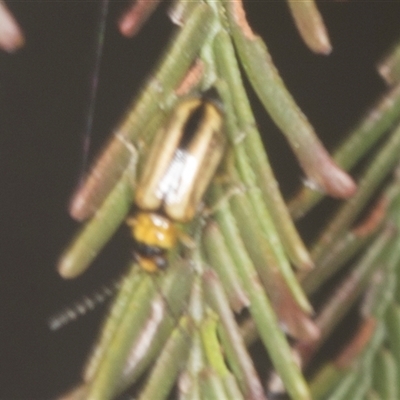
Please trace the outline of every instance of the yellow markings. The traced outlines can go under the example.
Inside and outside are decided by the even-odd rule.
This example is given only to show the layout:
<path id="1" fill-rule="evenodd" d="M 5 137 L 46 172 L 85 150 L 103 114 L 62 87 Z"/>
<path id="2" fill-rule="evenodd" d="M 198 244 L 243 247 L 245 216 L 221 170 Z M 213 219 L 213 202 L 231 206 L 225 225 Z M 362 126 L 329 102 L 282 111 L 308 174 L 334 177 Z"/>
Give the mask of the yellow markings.
<path id="1" fill-rule="evenodd" d="M 177 237 L 176 228 L 173 222 L 167 218 L 155 213 L 147 212 L 139 212 L 133 217 L 128 219 L 127 223 L 132 229 L 132 234 L 136 241 L 140 243 L 144 243 L 149 246 L 155 246 L 164 249 L 169 249 L 175 246 Z"/>

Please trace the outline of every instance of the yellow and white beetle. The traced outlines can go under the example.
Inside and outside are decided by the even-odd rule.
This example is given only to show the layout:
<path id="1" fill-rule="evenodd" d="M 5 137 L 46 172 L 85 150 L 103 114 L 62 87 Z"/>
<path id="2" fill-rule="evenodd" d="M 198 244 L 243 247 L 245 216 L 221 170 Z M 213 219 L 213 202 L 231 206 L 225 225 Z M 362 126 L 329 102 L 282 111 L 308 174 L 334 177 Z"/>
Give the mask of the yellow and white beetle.
<path id="1" fill-rule="evenodd" d="M 135 194 L 134 203 L 138 211 L 127 222 L 131 228 L 136 247 L 134 254 L 136 259 L 143 269 L 150 272 L 154 272 L 167 267 L 166 252 L 176 245 L 178 233 L 175 223 L 186 223 L 193 219 L 197 211 L 202 198 L 214 175 L 224 153 L 226 138 L 224 132 L 224 117 L 218 102 L 204 97 L 194 97 L 182 100 L 173 111 L 166 124 L 156 135 L 139 179 Z"/>

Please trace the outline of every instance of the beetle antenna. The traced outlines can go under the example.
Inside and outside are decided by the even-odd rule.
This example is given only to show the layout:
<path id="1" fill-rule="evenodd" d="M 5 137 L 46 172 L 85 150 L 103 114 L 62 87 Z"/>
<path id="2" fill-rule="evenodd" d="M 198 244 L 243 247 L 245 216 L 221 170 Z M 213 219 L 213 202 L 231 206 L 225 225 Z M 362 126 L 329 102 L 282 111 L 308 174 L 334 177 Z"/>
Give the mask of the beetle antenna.
<path id="1" fill-rule="evenodd" d="M 120 288 L 122 279 L 116 279 L 107 285 L 103 285 L 101 288 L 96 290 L 91 295 L 85 295 L 80 299 L 76 301 L 72 305 L 65 308 L 49 318 L 47 324 L 50 330 L 54 331 L 58 330 L 81 317 L 94 310 L 99 305 L 103 304 L 117 292 Z"/>
<path id="2" fill-rule="evenodd" d="M 104 42 L 109 4 L 109 0 L 102 0 L 99 12 L 98 27 L 98 34 L 95 45 L 95 53 L 94 68 L 90 86 L 89 103 L 85 125 L 82 135 L 83 151 L 81 178 L 81 184 L 84 177 L 87 167 L 91 142 L 91 137 L 93 125 L 98 87 L 100 73 L 100 69 L 104 46 Z"/>

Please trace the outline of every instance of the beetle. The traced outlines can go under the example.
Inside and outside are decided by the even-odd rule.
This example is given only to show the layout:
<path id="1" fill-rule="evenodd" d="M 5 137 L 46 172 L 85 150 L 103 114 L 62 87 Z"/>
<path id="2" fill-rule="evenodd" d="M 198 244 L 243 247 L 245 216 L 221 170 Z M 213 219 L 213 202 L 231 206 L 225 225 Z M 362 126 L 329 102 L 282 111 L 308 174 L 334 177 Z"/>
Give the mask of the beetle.
<path id="1" fill-rule="evenodd" d="M 204 96 L 194 96 L 182 100 L 174 109 L 168 119 L 167 123 L 157 132 L 139 178 L 134 198 L 135 214 L 127 220 L 135 243 L 134 257 L 142 268 L 149 272 L 155 272 L 167 268 L 166 253 L 171 249 L 177 244 L 178 236 L 177 223 L 187 223 L 195 217 L 204 194 L 210 183 L 223 156 L 226 143 L 226 137 L 224 133 L 224 117 L 221 105 L 217 100 Z"/>

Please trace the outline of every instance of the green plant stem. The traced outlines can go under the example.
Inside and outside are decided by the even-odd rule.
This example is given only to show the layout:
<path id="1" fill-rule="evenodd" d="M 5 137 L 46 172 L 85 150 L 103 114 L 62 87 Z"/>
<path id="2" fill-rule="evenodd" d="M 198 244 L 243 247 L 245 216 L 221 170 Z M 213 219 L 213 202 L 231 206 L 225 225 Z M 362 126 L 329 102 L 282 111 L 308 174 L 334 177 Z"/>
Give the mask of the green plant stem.
<path id="1" fill-rule="evenodd" d="M 346 137 L 348 138 L 335 151 L 333 155 L 334 160 L 344 169 L 350 170 L 366 154 L 398 119 L 400 115 L 400 84 L 384 95 L 371 109 L 367 114 L 351 132 Z M 305 186 L 290 200 L 288 206 L 292 217 L 296 219 L 300 218 L 304 215 L 323 198 L 324 194 Z"/>
<path id="2" fill-rule="evenodd" d="M 387 331 L 387 335 L 388 345 L 395 359 L 397 367 L 397 377 L 396 382 L 397 392 L 400 393 L 400 307 L 398 303 L 393 303 L 389 305 L 386 313 L 385 324 Z"/>
<path id="3" fill-rule="evenodd" d="M 154 277 L 152 277 L 156 288 L 157 295 L 151 300 L 152 304 L 151 313 L 143 326 L 139 336 L 135 340 L 130 350 L 130 356 L 125 365 L 123 371 L 122 378 L 118 386 L 119 392 L 124 390 L 136 382 L 139 377 L 151 366 L 158 357 L 175 326 L 179 326 L 179 319 L 182 313 L 186 311 L 187 300 L 191 287 L 193 275 L 193 271 L 185 264 L 171 267 L 175 271 L 169 272 L 160 281 L 161 285 L 155 282 Z M 191 343 L 190 336 L 186 336 L 187 346 Z M 147 352 L 143 355 L 143 349 L 148 346 Z"/>
<path id="4" fill-rule="evenodd" d="M 299 368 L 293 358 L 290 347 L 279 325 L 275 314 L 259 280 L 253 265 L 247 254 L 240 237 L 237 226 L 233 217 L 223 213 L 219 210 L 215 216 L 219 223 L 222 232 L 227 241 L 239 275 L 243 283 L 243 286 L 250 299 L 250 311 L 254 319 L 261 338 L 270 355 L 274 365 L 293 399 L 297 400 L 310 398 L 307 386 Z"/>
<path id="5" fill-rule="evenodd" d="M 331 251 L 327 254 L 325 258 L 318 263 L 318 267 L 313 270 L 301 280 L 303 289 L 307 294 L 311 294 L 318 290 L 322 285 L 345 265 L 347 260 L 349 260 L 361 250 L 364 249 L 365 245 L 370 241 L 372 235 L 361 237 L 357 236 L 351 231 L 344 234 L 340 239 L 331 246 Z"/>
<path id="6" fill-rule="evenodd" d="M 238 193 L 229 197 L 230 207 L 225 200 L 220 200 L 215 217 L 219 224 L 227 245 L 238 268 L 244 263 L 249 263 L 254 266 L 266 290 L 279 319 L 286 328 L 288 333 L 293 337 L 306 340 L 316 336 L 315 327 L 310 318 L 309 309 L 302 308 L 290 287 L 285 280 L 277 266 L 271 250 L 271 244 L 264 235 L 260 234 L 258 220 L 254 219 L 248 198 L 245 193 Z M 223 195 L 223 191 L 214 184 L 210 191 L 215 201 Z M 237 235 L 233 234 L 235 228 Z M 240 226 L 240 235 L 238 230 Z"/>
<path id="7" fill-rule="evenodd" d="M 190 331 L 191 329 L 189 320 L 184 318 L 172 334 L 157 360 L 157 362 L 144 388 L 140 393 L 139 400 L 147 400 L 145 399 L 159 400 L 166 399 L 175 382 L 178 375 L 187 357 L 189 350 L 189 343 Z"/>
<path id="8" fill-rule="evenodd" d="M 367 229 L 362 229 L 358 226 L 340 236 L 331 246 L 330 251 L 320 258 L 318 263 L 318 267 L 308 273 L 301 278 L 302 286 L 306 293 L 311 294 L 316 290 L 346 264 L 346 262 L 356 255 L 360 250 L 364 248 L 381 228 L 387 217 L 388 210 L 393 202 L 400 194 L 400 185 L 395 182 L 391 182 L 385 189 L 379 198 L 369 216 L 365 217 L 367 221 L 362 221 L 360 225 L 367 224 Z"/>
<path id="9" fill-rule="evenodd" d="M 229 396 L 225 389 L 224 385 L 220 378 L 217 375 L 211 368 L 207 368 L 200 372 L 199 377 L 199 382 L 201 393 L 201 398 L 212 400 L 230 400 Z"/>
<path id="10" fill-rule="evenodd" d="M 249 306 L 249 300 L 243 288 L 234 265 L 234 262 L 224 241 L 223 238 L 215 234 L 215 224 L 209 223 L 205 228 L 202 236 L 203 240 L 203 245 L 205 249 L 208 261 L 217 273 L 223 284 L 226 293 L 229 299 L 230 304 L 233 310 L 240 312 L 245 307 Z"/>
<path id="11" fill-rule="evenodd" d="M 352 384 L 356 377 L 355 371 L 341 369 L 336 367 L 333 363 L 328 363 L 321 368 L 311 381 L 310 385 L 310 389 L 312 396 L 313 400 L 322 400 L 328 398 L 330 391 L 337 386 L 339 382 L 341 386 L 342 390 L 348 388 Z"/>
<path id="12" fill-rule="evenodd" d="M 213 271 L 209 270 L 203 275 L 204 283 L 205 293 L 210 303 L 217 314 L 221 322 L 219 331 L 222 343 L 231 368 L 235 375 L 241 388 L 245 398 L 249 400 L 264 400 L 266 399 L 262 385 L 258 377 L 252 361 L 244 343 L 241 335 L 220 282 L 217 276 Z"/>
<path id="13" fill-rule="evenodd" d="M 309 269 L 312 264 L 308 253 L 295 227 L 284 202 L 261 141 L 251 109 L 244 89 L 232 44 L 228 35 L 225 31 L 221 30 L 215 38 L 215 55 L 219 76 L 225 77 L 226 87 L 221 82 L 217 85 L 226 108 L 227 124 L 227 130 L 234 147 L 235 156 L 240 177 L 248 188 L 258 187 L 262 194 L 263 202 L 253 200 L 253 205 L 256 215 L 258 215 L 257 209 L 265 202 L 275 226 L 279 233 L 279 239 L 275 233 L 275 229 L 269 229 L 268 234 L 274 236 L 273 240 L 277 252 L 281 252 L 280 242 L 282 242 L 290 258 L 299 269 Z"/>
<path id="14" fill-rule="evenodd" d="M 316 263 L 330 250 L 331 246 L 338 238 L 352 223 L 360 213 L 363 207 L 368 201 L 378 186 L 382 181 L 398 162 L 398 155 L 400 151 L 400 125 L 394 131 L 373 160 L 371 164 L 367 169 L 360 181 L 357 193 L 344 205 L 339 210 L 322 233 L 312 249 L 312 254 L 313 258 Z"/>
<path id="15" fill-rule="evenodd" d="M 389 227 L 383 230 L 377 237 L 363 256 L 352 269 L 350 273 L 330 297 L 328 301 L 318 315 L 315 321 L 320 330 L 321 334 L 319 340 L 313 342 L 312 345 L 303 347 L 301 342 L 298 346 L 302 355 L 302 359 L 308 362 L 312 356 L 326 339 L 340 320 L 352 306 L 367 285 L 372 273 L 380 267 L 382 263 L 382 258 L 384 255 L 388 245 L 394 234 L 393 229 Z"/>
<path id="16" fill-rule="evenodd" d="M 223 378 L 229 374 L 229 371 L 225 363 L 218 340 L 217 335 L 217 316 L 212 312 L 208 312 L 205 318 L 204 318 L 200 327 L 200 334 L 205 355 L 206 355 L 207 362 L 219 377 Z"/>
<path id="17" fill-rule="evenodd" d="M 393 302 L 397 285 L 395 270 L 399 266 L 400 256 L 400 242 L 399 238 L 395 237 L 390 244 L 380 260 L 383 262 L 382 270 L 377 273 L 377 278 L 371 281 L 369 291 L 367 294 L 366 299 L 363 305 L 362 312 L 364 316 L 372 316 L 379 320 L 383 318 L 389 304 Z"/>
<path id="18" fill-rule="evenodd" d="M 156 357 L 166 339 L 176 323 L 176 319 L 180 314 L 186 303 L 181 291 L 189 292 L 191 287 L 192 270 L 183 264 L 170 269 L 166 275 L 159 277 L 162 281 L 161 290 L 154 282 L 155 277 L 142 271 L 140 283 L 130 297 L 106 350 L 98 364 L 96 372 L 89 386 L 88 399 L 107 399 L 124 390 L 135 381 Z M 150 347 L 150 351 L 144 352 L 146 346 Z"/>
<path id="19" fill-rule="evenodd" d="M 200 330 L 204 352 L 206 356 L 208 365 L 212 368 L 209 369 L 215 374 L 216 379 L 218 379 L 222 385 L 226 393 L 229 398 L 241 398 L 243 397 L 238 386 L 237 382 L 225 364 L 224 357 L 217 335 L 217 329 L 218 317 L 213 311 L 209 310 L 206 317 L 203 320 L 201 324 Z"/>
<path id="20" fill-rule="evenodd" d="M 363 400 L 365 397 L 365 395 L 372 385 L 372 374 L 373 366 L 376 354 L 381 346 L 385 337 L 385 330 L 382 324 L 379 324 L 377 327 L 375 332 L 363 355 L 361 356 L 358 370 L 356 380 L 348 392 L 346 397 L 343 398 L 346 399 Z"/>
<path id="21" fill-rule="evenodd" d="M 234 2 L 223 0 L 235 44 L 240 60 L 254 90 L 271 117 L 284 134 L 307 176 L 312 183 L 332 196 L 343 198 L 347 198 L 355 192 L 356 187 L 351 177 L 336 165 L 318 138 L 313 128 L 294 100 L 284 84 L 278 72 L 273 63 L 267 48 L 261 38 L 253 34 L 245 19 L 244 11 L 239 1 Z"/>
<path id="22" fill-rule="evenodd" d="M 95 215 L 83 228 L 64 252 L 61 257 L 58 264 L 58 271 L 64 279 L 69 279 L 74 278 L 84 272 L 99 253 L 102 248 L 110 239 L 116 231 L 128 213 L 131 206 L 133 194 L 132 177 L 135 173 L 136 169 L 136 160 L 132 159 L 130 163 L 119 181 L 110 193 L 101 207 Z"/>
<path id="23" fill-rule="evenodd" d="M 331 53 L 332 49 L 327 31 L 321 15 L 318 10 L 314 0 L 304 1 L 300 2 L 295 0 L 288 0 L 289 7 L 299 32 L 303 39 L 303 40 L 311 50 L 317 53 L 327 55 Z"/>
<path id="24" fill-rule="evenodd" d="M 355 394 L 353 390 L 360 390 L 364 393 L 369 389 L 371 381 L 369 372 L 371 368 L 374 357 L 385 336 L 385 330 L 382 324 L 378 324 L 372 338 L 363 352 L 352 364 L 350 367 L 340 368 L 333 363 L 326 364 L 321 370 L 313 379 L 310 385 L 311 390 L 314 400 L 322 400 L 326 399 L 333 400 L 342 400 L 355 399 L 355 396 L 359 397 L 361 393 Z"/>
<path id="25" fill-rule="evenodd" d="M 376 354 L 373 365 L 373 388 L 375 389 L 376 393 L 380 395 L 382 399 L 389 400 L 397 400 L 398 398 L 397 385 L 398 367 L 392 354 L 387 349 L 381 348 L 381 350 Z"/>
<path id="26" fill-rule="evenodd" d="M 205 357 L 198 329 L 197 328 L 195 332 L 192 336 L 192 344 L 191 346 L 184 378 L 187 380 L 186 385 L 185 392 L 179 394 L 185 399 L 192 399 L 201 400 L 200 389 L 200 385 L 198 375 L 201 370 L 205 368 Z"/>
<path id="27" fill-rule="evenodd" d="M 127 274 L 123 280 L 120 290 L 118 292 L 110 310 L 108 317 L 105 321 L 100 331 L 100 335 L 94 348 L 88 360 L 84 369 L 83 378 L 86 382 L 91 381 L 97 372 L 99 365 L 112 340 L 119 325 L 125 314 L 128 305 L 132 295 L 138 288 L 142 279 L 141 272 L 137 266 L 132 263 Z"/>
<path id="28" fill-rule="evenodd" d="M 123 317 L 120 322 L 119 327 L 107 349 L 96 373 L 90 384 L 87 400 L 92 400 L 109 399 L 115 394 L 125 361 L 133 342 L 134 338 L 138 336 L 149 315 L 150 309 L 150 302 L 147 300 L 155 294 L 155 290 L 150 278 L 142 280 L 136 292 L 132 295 Z M 144 307 L 138 307 L 141 305 L 147 305 Z"/>
<path id="29" fill-rule="evenodd" d="M 399 83 L 400 77 L 400 44 L 398 41 L 389 52 L 387 56 L 384 57 L 379 63 L 377 67 L 379 73 L 385 80 L 387 84 L 391 85 L 395 85 Z"/>

